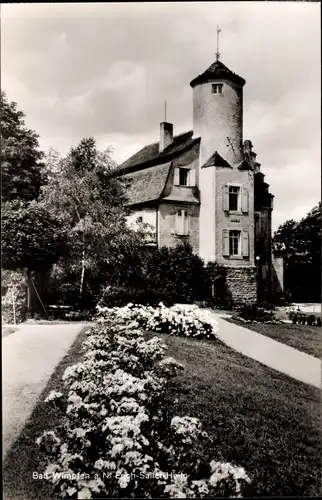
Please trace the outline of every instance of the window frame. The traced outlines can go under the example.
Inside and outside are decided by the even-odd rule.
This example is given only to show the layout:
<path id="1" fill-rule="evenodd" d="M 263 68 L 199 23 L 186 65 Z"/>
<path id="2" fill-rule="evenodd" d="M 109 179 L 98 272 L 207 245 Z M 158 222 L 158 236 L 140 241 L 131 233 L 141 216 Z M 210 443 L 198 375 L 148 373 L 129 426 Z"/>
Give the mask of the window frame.
<path id="1" fill-rule="evenodd" d="M 226 185 L 228 188 L 228 208 L 227 210 L 228 214 L 241 215 L 243 215 L 242 208 L 242 194 L 244 185 L 243 183 L 233 182 L 227 182 Z M 229 201 L 230 201 L 229 197 L 229 193 L 230 187 L 238 187 L 239 189 L 238 199 L 237 210 L 230 210 L 229 205 Z"/>
<path id="2" fill-rule="evenodd" d="M 223 83 L 212 83 L 212 94 L 215 95 L 223 95 Z M 216 90 L 216 91 L 213 90 L 217 89 Z"/>
<path id="3" fill-rule="evenodd" d="M 232 258 L 238 258 L 242 257 L 242 231 L 239 229 L 229 229 L 229 257 Z M 231 253 L 231 244 L 233 248 L 235 242 L 234 240 L 231 242 L 232 233 L 238 233 L 238 239 L 237 243 L 238 247 L 238 253 Z"/>
<path id="4" fill-rule="evenodd" d="M 228 206 L 229 212 L 240 212 L 241 210 L 241 188 L 239 185 L 235 185 L 231 184 L 232 185 L 228 185 Z M 234 195 L 236 198 L 236 208 L 231 208 L 231 195 Z M 232 193 L 230 191 L 231 189 L 235 189 L 238 191 L 234 193 Z M 234 199 L 233 197 L 232 200 Z"/>
<path id="5" fill-rule="evenodd" d="M 189 179 L 190 169 L 189 169 L 182 167 L 178 167 L 179 173 L 179 186 L 182 187 L 189 187 Z M 185 176 L 186 183 L 184 184 L 181 183 L 181 174 L 182 174 L 184 173 L 186 177 Z"/>
<path id="6" fill-rule="evenodd" d="M 188 211 L 184 209 L 177 209 L 175 216 L 176 218 L 175 230 L 175 234 L 178 236 L 185 236 L 185 237 L 189 236 L 189 218 Z M 183 229 L 178 229 L 178 227 Z"/>

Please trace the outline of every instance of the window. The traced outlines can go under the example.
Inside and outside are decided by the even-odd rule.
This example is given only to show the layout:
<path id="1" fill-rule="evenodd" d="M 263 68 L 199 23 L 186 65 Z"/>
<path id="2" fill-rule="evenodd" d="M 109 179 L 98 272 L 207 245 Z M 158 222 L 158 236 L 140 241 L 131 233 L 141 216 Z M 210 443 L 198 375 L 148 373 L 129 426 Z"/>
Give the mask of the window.
<path id="1" fill-rule="evenodd" d="M 144 217 L 141 216 L 137 217 L 137 221 L 136 221 L 138 224 L 143 222 L 143 218 Z"/>
<path id="2" fill-rule="evenodd" d="M 212 87 L 212 93 L 215 94 L 222 94 L 222 92 L 223 84 L 213 84 Z"/>
<path id="3" fill-rule="evenodd" d="M 239 209 L 239 198 L 240 188 L 237 186 L 229 186 L 229 211 L 238 211 Z"/>
<path id="4" fill-rule="evenodd" d="M 181 235 L 184 236 L 188 235 L 188 214 L 186 210 L 178 210 L 176 214 L 176 229 L 175 231 L 177 235 Z"/>
<path id="5" fill-rule="evenodd" d="M 223 210 L 228 212 L 249 213 L 249 192 L 248 188 L 246 188 L 240 185 L 232 185 L 228 184 L 223 186 Z"/>
<path id="6" fill-rule="evenodd" d="M 223 229 L 223 256 L 238 259 L 245 258 L 249 258 L 249 234 L 247 230 L 242 230 L 230 229 L 226 228 L 228 229 Z"/>
<path id="7" fill-rule="evenodd" d="M 179 168 L 179 185 L 182 186 L 188 186 L 188 182 L 189 170 L 184 168 Z"/>
<path id="8" fill-rule="evenodd" d="M 174 185 L 176 186 L 180 186 L 191 187 L 195 186 L 195 169 L 193 168 L 181 168 L 176 167 L 174 170 Z"/>
<path id="9" fill-rule="evenodd" d="M 241 253 L 240 243 L 241 237 L 241 231 L 237 230 L 230 230 L 229 233 L 229 255 L 232 256 L 239 256 Z"/>

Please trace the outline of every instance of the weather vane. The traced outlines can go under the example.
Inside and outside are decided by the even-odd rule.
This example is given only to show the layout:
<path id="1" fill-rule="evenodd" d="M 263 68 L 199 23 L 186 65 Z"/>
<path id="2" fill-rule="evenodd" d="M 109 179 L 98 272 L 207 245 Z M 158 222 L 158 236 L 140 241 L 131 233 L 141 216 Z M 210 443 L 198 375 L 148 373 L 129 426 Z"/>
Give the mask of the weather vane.
<path id="1" fill-rule="evenodd" d="M 220 56 L 219 47 L 219 33 L 223 30 L 219 29 L 219 27 L 217 24 L 217 45 L 216 60 L 218 61 Z"/>

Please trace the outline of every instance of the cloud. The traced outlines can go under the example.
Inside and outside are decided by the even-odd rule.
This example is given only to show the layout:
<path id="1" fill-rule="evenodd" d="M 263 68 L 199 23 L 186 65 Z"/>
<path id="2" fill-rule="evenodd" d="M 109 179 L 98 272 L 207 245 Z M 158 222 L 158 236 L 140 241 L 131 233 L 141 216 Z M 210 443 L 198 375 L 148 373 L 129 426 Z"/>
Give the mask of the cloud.
<path id="1" fill-rule="evenodd" d="M 167 100 L 167 119 L 173 122 L 176 133 L 192 128 L 192 90 L 188 83 L 214 61 L 216 49 L 216 24 L 222 28 L 219 50 L 226 65 L 246 79 L 244 94 L 244 138 L 250 138 L 275 197 L 274 221 L 287 219 L 292 205 L 299 215 L 319 199 L 320 171 L 320 43 L 319 5 L 312 2 L 192 2 L 188 3 L 152 3 L 12 4 L 2 5 L 2 86 L 26 113 L 28 125 L 40 134 L 42 148 L 55 147 L 64 153 L 84 136 L 94 135 L 102 147 L 114 146 L 116 160 L 121 161 L 141 147 L 158 139 L 160 122 L 164 117 L 164 101 Z"/>

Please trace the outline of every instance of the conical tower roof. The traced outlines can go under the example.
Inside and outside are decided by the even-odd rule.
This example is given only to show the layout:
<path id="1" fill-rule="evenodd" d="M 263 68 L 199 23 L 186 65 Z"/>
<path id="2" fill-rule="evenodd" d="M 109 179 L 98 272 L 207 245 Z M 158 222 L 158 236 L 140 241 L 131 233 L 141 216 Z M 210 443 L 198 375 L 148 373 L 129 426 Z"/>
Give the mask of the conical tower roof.
<path id="1" fill-rule="evenodd" d="M 246 81 L 241 77 L 227 68 L 221 61 L 217 60 L 203 73 L 198 76 L 190 82 L 190 87 L 195 87 L 196 85 L 213 81 L 217 79 L 224 79 L 229 80 L 235 83 L 241 87 L 245 85 Z"/>

